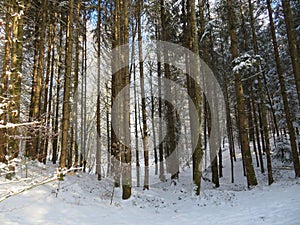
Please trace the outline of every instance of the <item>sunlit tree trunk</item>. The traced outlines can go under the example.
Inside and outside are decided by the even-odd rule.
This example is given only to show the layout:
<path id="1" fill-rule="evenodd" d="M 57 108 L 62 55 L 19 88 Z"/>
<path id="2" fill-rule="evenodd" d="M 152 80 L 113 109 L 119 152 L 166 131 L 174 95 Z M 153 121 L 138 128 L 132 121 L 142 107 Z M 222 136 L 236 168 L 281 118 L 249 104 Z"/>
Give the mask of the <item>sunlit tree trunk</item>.
<path id="1" fill-rule="evenodd" d="M 53 38 L 53 22 L 51 18 L 47 34 L 47 48 L 46 53 L 47 51 L 46 60 L 46 71 L 44 84 L 43 91 L 44 89 L 43 98 L 43 105 L 41 109 L 41 114 L 44 114 L 43 123 L 47 125 L 48 123 L 47 118 L 48 118 L 47 114 L 51 113 L 47 110 L 48 106 L 48 96 L 50 79 L 51 63 L 51 49 Z M 41 138 L 41 142 L 38 155 L 38 160 L 41 162 L 46 163 L 47 150 L 48 142 L 48 137 L 43 137 L 45 138 Z M 45 135 L 47 134 L 43 134 L 43 136 Z"/>
<path id="2" fill-rule="evenodd" d="M 86 8 L 82 5 L 83 9 L 83 16 L 82 20 L 83 28 L 82 42 L 83 44 L 81 56 L 81 80 L 82 78 L 81 85 L 81 138 L 80 151 L 81 149 L 80 158 L 80 167 L 84 167 L 83 168 L 84 173 L 86 171 L 87 155 L 87 139 L 86 141 L 87 133 L 87 50 L 87 12 Z"/>
<path id="3" fill-rule="evenodd" d="M 241 150 L 243 154 L 246 171 L 247 181 L 248 187 L 257 185 L 256 175 L 252 163 L 252 156 L 250 150 L 248 135 L 248 123 L 247 118 L 245 113 L 244 94 L 242 82 L 240 76 L 241 75 L 234 71 L 234 75 L 235 83 L 237 104 L 238 122 L 239 134 L 241 142 Z M 232 2 L 231 0 L 227 0 L 228 11 L 229 23 L 229 31 L 231 42 L 231 50 L 232 58 L 234 59 L 238 57 L 237 38 L 235 31 L 235 15 Z"/>
<path id="4" fill-rule="evenodd" d="M 34 45 L 34 59 L 33 74 L 33 78 L 31 96 L 30 109 L 29 116 L 29 120 L 32 121 L 39 119 L 41 112 L 41 105 L 42 87 L 43 73 L 44 63 L 45 41 L 47 22 L 47 1 L 43 0 L 40 11 L 42 19 L 40 21 L 38 16 L 35 23 L 36 39 Z M 31 140 L 27 142 L 25 155 L 30 158 L 35 159 L 37 156 L 39 145 L 39 134 L 35 133 L 31 133 Z"/>
<path id="5" fill-rule="evenodd" d="M 76 15 L 76 26 L 75 47 L 75 55 L 74 76 L 74 89 L 73 94 L 74 100 L 72 118 L 73 124 L 74 140 L 74 156 L 75 154 L 74 161 L 74 166 L 76 169 L 79 165 L 79 140 L 78 117 L 79 109 L 78 111 L 79 95 L 79 72 L 80 62 L 79 58 L 80 54 L 80 31 L 81 27 L 80 25 L 81 19 L 80 15 L 81 11 L 81 3 L 80 0 L 77 4 Z"/>
<path id="6" fill-rule="evenodd" d="M 10 14 L 11 10 L 10 5 L 10 1 L 7 1 L 7 5 L 6 10 L 7 10 L 5 20 L 5 41 L 6 39 L 4 50 L 3 66 L 1 75 L 0 96 L 1 109 L 2 113 L 0 115 L 0 120 L 4 122 L 1 124 L 5 126 L 7 124 L 8 94 L 8 86 L 9 74 L 10 66 L 11 44 L 11 18 Z M 0 162 L 5 163 L 7 163 L 7 157 L 6 159 L 7 151 L 7 129 L 5 128 L 1 128 L 3 129 L 0 129 Z"/>
<path id="7" fill-rule="evenodd" d="M 59 148 L 58 143 L 59 137 L 58 133 L 59 129 L 59 114 L 60 100 L 61 80 L 62 72 L 63 66 L 62 68 L 63 63 L 62 60 L 63 60 L 62 56 L 63 48 L 62 49 L 63 43 L 63 30 L 64 32 L 63 25 L 63 21 L 61 21 L 59 31 L 59 37 L 58 58 L 58 62 L 56 80 L 56 92 L 55 111 L 55 117 L 53 121 L 54 132 L 56 136 L 54 138 L 52 144 L 52 163 L 56 165 L 58 154 L 58 150 Z M 62 19 L 62 17 L 59 18 Z"/>
<path id="8" fill-rule="evenodd" d="M 73 18 L 74 0 L 69 0 L 68 24 L 67 30 L 66 45 L 66 54 L 65 65 L 66 65 L 65 69 L 64 86 L 63 107 L 62 130 L 62 142 L 60 160 L 60 168 L 65 168 L 67 164 L 66 163 L 67 158 L 68 150 L 70 150 L 68 145 L 69 133 L 69 128 L 70 124 L 69 123 L 71 110 L 70 109 L 71 86 L 72 68 L 72 59 L 73 37 Z"/>
<path id="9" fill-rule="evenodd" d="M 53 44 L 51 56 L 51 62 L 50 79 L 49 96 L 48 109 L 47 122 L 47 126 L 50 127 L 51 118 L 53 118 L 52 121 L 52 130 L 54 130 L 54 125 L 53 127 L 54 121 L 54 117 L 55 115 L 53 111 L 52 113 L 52 107 L 54 111 L 53 93 L 53 89 L 55 73 L 55 54 L 56 50 L 55 46 L 57 45 L 57 15 L 58 17 L 57 12 L 54 12 L 53 25 L 53 40 L 52 44 Z M 53 134 L 52 137 L 49 138 L 50 143 L 53 144 Z M 52 7 L 56 8 L 56 4 Z M 52 155 L 53 153 L 53 147 L 52 149 Z"/>
<path id="10" fill-rule="evenodd" d="M 22 48 L 23 44 L 23 15 L 22 11 L 24 6 L 24 2 L 22 1 L 18 2 L 14 0 L 11 2 L 12 6 L 12 14 L 11 12 L 12 20 L 12 31 L 11 54 L 11 75 L 9 81 L 9 95 L 8 114 L 9 122 L 16 124 L 20 122 L 20 111 L 21 89 L 22 65 L 23 58 L 22 54 L 23 52 Z M 19 153 L 19 142 L 16 138 L 19 134 L 17 128 L 8 128 L 8 135 L 10 136 L 8 140 L 8 149 L 9 161 L 17 157 Z M 15 170 L 11 165 L 10 169 Z"/>

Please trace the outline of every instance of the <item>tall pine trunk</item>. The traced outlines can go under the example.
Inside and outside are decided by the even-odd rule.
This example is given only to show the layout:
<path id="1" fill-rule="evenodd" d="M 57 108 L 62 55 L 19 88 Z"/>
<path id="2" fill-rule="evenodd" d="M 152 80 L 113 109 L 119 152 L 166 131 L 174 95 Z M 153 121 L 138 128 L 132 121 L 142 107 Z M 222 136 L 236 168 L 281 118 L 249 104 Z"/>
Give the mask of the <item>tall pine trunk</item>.
<path id="1" fill-rule="evenodd" d="M 194 151 L 192 156 L 193 160 L 193 180 L 196 187 L 196 195 L 200 195 L 201 184 L 202 172 L 202 161 L 203 153 L 201 147 L 201 141 L 202 143 L 201 134 L 201 97 L 200 88 L 197 84 L 195 80 L 191 79 L 187 74 L 187 83 L 188 93 L 193 102 L 189 102 L 189 111 L 191 132 L 192 144 L 192 148 Z M 188 44 L 188 48 L 194 53 L 198 55 L 198 38 L 196 26 L 195 0 L 187 0 L 187 10 L 188 38 L 187 36 Z M 199 75 L 200 68 L 200 64 L 198 60 L 192 62 L 191 59 L 187 59 L 187 70 L 191 73 L 196 75 L 196 79 L 200 82 L 200 73 Z M 192 111 L 192 103 L 196 108 L 196 116 Z M 197 120 L 197 123 L 193 122 Z"/>
<path id="2" fill-rule="evenodd" d="M 68 20 L 66 49 L 65 68 L 64 86 L 63 107 L 62 130 L 62 142 L 60 160 L 60 168 L 65 168 L 67 164 L 66 163 L 67 158 L 68 150 L 70 151 L 69 146 L 68 148 L 69 142 L 68 144 L 69 136 L 69 128 L 70 124 L 69 123 L 71 109 L 70 111 L 71 84 L 72 70 L 72 59 L 73 37 L 73 16 L 74 0 L 69 0 L 69 5 Z"/>
<path id="3" fill-rule="evenodd" d="M 98 34 L 97 41 L 97 107 L 96 112 L 97 124 L 96 122 L 97 130 L 97 139 L 96 160 L 96 171 L 98 178 L 98 180 L 101 180 L 101 82 L 100 84 L 101 76 L 101 69 L 100 65 L 101 61 L 101 40 L 100 42 L 101 36 L 101 5 L 99 0 L 97 8 L 98 13 L 97 24 L 97 30 Z"/>
<path id="4" fill-rule="evenodd" d="M 128 87 L 125 92 L 123 106 L 124 111 L 123 124 L 123 132 L 125 140 L 125 144 L 123 144 L 122 161 L 123 168 L 122 169 L 122 199 L 127 199 L 131 197 L 132 178 L 131 171 L 132 173 L 131 162 L 131 146 L 130 141 L 131 137 L 130 126 L 130 91 Z M 129 38 L 129 28 L 128 30 L 129 22 L 128 8 L 129 6 L 129 0 L 123 0 L 122 9 L 122 15 L 123 19 L 122 22 L 124 27 L 122 31 L 123 35 L 122 42 L 124 45 L 128 44 Z M 128 45 L 122 53 L 122 57 L 123 65 L 126 66 L 122 69 L 123 75 L 122 73 L 123 88 L 130 85 L 130 79 L 129 62 L 128 57 L 129 59 L 129 51 Z"/>
<path id="5" fill-rule="evenodd" d="M 300 61 L 298 53 L 299 53 L 299 49 L 297 47 L 297 40 L 296 36 L 294 20 L 290 4 L 290 0 L 282 0 L 282 5 L 284 12 L 285 21 L 288 39 L 289 48 L 292 64 L 293 71 L 295 79 L 297 92 L 298 96 L 298 101 L 300 107 Z"/>
<path id="6" fill-rule="evenodd" d="M 144 80 L 144 69 L 142 43 L 142 28 L 141 21 L 143 4 L 141 0 L 138 0 L 137 5 L 138 3 L 138 9 L 137 7 L 138 13 L 137 19 L 138 23 L 138 40 L 139 60 L 140 84 L 141 92 L 142 112 L 143 133 L 142 134 L 143 141 L 144 155 L 144 162 L 145 166 L 144 175 L 144 184 L 143 188 L 145 189 L 149 189 L 149 145 L 148 128 L 147 124 L 146 105 L 145 87 Z"/>
<path id="7" fill-rule="evenodd" d="M 256 70 L 259 74 L 257 78 L 258 84 L 258 91 L 261 104 L 262 124 L 264 137 L 261 137 L 265 139 L 266 147 L 267 164 L 268 174 L 268 182 L 270 186 L 273 182 L 272 168 L 271 157 L 271 149 L 269 137 L 269 133 L 267 119 L 267 115 L 266 110 L 265 101 L 262 84 L 262 80 L 261 76 L 262 76 L 260 65 L 256 66 Z M 257 38 L 254 24 L 253 7 L 251 1 L 252 0 L 248 0 L 249 6 L 250 16 L 251 32 L 252 30 L 253 45 L 254 53 L 255 55 L 259 54 L 258 49 Z"/>
<path id="8" fill-rule="evenodd" d="M 293 161 L 295 174 L 296 177 L 300 177 L 300 167 L 298 151 L 297 152 L 296 136 L 292 121 L 291 113 L 290 111 L 288 99 L 286 89 L 284 78 L 283 70 L 282 70 L 280 57 L 278 47 L 275 28 L 273 18 L 273 12 L 271 6 L 271 0 L 267 0 L 267 4 L 270 23 L 270 27 L 271 31 L 273 47 L 274 51 L 277 72 L 279 80 L 281 93 L 283 101 L 285 114 L 287 125 L 289 131 L 289 135 L 291 147 Z"/>
<path id="9" fill-rule="evenodd" d="M 256 175 L 252 163 L 252 156 L 250 150 L 248 135 L 248 123 L 245 111 L 244 96 L 243 86 L 240 75 L 236 72 L 234 72 L 235 85 L 236 91 L 237 106 L 238 120 L 238 124 L 239 134 L 241 142 L 241 149 L 244 160 L 246 172 L 247 180 L 248 187 L 257 185 Z M 231 48 L 232 58 L 234 59 L 238 57 L 237 38 L 235 31 L 235 15 L 232 2 L 231 0 L 227 0 L 228 9 L 229 25 L 230 29 L 229 31 L 231 42 Z"/>
<path id="10" fill-rule="evenodd" d="M 167 170 L 171 173 L 171 179 L 173 180 L 178 179 L 179 173 L 179 161 L 176 146 L 175 127 L 174 108 L 170 102 L 166 101 L 165 104 L 166 104 L 167 128 L 167 137 L 165 145 L 165 150 Z M 167 22 L 166 17 L 165 0 L 160 0 L 161 14 L 162 36 L 162 41 L 168 41 Z M 168 50 L 164 48 L 163 50 L 164 68 L 165 78 L 169 81 L 171 78 L 171 72 L 169 63 L 169 59 Z M 165 82 L 164 87 L 165 95 L 171 96 L 171 88 L 169 82 Z"/>

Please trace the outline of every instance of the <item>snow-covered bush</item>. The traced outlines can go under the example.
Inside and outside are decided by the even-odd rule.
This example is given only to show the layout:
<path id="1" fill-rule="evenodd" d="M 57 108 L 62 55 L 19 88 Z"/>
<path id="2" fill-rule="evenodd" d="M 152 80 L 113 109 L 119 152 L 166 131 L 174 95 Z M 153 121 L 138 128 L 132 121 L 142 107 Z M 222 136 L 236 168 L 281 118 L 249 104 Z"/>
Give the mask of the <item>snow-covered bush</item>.
<path id="1" fill-rule="evenodd" d="M 273 152 L 273 160 L 275 160 L 279 163 L 280 163 L 284 166 L 290 166 L 292 163 L 292 154 L 290 145 L 289 141 L 286 137 L 282 136 L 281 136 L 277 138 L 276 142 L 276 146 Z"/>

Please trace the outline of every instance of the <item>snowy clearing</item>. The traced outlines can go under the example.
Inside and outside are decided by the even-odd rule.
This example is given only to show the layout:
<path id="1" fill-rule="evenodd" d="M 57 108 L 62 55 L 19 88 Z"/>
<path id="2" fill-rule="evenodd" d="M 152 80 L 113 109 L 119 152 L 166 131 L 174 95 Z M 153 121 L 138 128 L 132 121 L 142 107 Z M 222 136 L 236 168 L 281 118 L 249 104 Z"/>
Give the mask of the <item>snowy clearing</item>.
<path id="1" fill-rule="evenodd" d="M 196 224 L 250 224 L 285 224 L 294 225 L 299 224 L 300 216 L 299 212 L 300 206 L 300 180 L 294 179 L 292 170 L 277 169 L 274 173 L 277 182 L 270 187 L 266 185 L 266 175 L 262 175 L 257 171 L 260 185 L 250 190 L 245 187 L 245 178 L 236 176 L 236 184 L 229 183 L 228 166 L 224 165 L 225 177 L 221 179 L 221 187 L 216 189 L 208 182 L 202 181 L 202 190 L 200 198 L 192 195 L 191 168 L 186 168 L 180 175 L 180 179 L 176 186 L 168 181 L 164 183 L 157 183 L 152 185 L 149 191 L 143 191 L 142 188 L 134 187 L 132 197 L 126 201 L 121 200 L 121 189 L 115 189 L 114 196 L 112 200 L 113 182 L 107 178 L 100 182 L 95 175 L 90 175 L 80 172 L 66 176 L 64 181 L 53 181 L 29 190 L 0 202 L 0 218 L 1 224 L 99 224 Z M 37 163 L 31 169 L 36 168 L 35 181 L 30 182 L 26 180 L 11 182 L 2 182 L 0 188 L 0 195 L 2 196 L 10 192 L 16 192 L 29 184 L 32 185 L 42 178 L 48 176 L 50 179 L 53 172 Z M 241 167 L 237 166 L 234 170 L 238 171 Z M 209 177 L 210 173 L 205 175 Z M 238 162 L 236 165 L 242 164 Z"/>

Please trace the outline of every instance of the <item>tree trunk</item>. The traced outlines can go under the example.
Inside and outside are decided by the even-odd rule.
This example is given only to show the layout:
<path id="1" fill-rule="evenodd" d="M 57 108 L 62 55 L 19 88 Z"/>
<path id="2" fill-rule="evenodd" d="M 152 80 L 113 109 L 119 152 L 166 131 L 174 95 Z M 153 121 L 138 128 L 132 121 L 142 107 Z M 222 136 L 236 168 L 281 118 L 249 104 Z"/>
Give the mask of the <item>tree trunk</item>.
<path id="1" fill-rule="evenodd" d="M 286 28 L 288 39 L 289 49 L 292 63 L 293 71 L 295 79 L 296 87 L 297 88 L 298 100 L 299 106 L 300 104 L 300 65 L 299 54 L 298 56 L 299 49 L 297 49 L 297 40 L 296 36 L 294 20 L 293 17 L 290 4 L 290 0 L 281 0 L 284 13 Z"/>
<path id="2" fill-rule="evenodd" d="M 11 74 L 9 84 L 12 88 L 9 88 L 9 96 L 8 113 L 9 123 L 19 123 L 20 119 L 20 112 L 21 90 L 22 64 L 23 56 L 22 57 L 23 35 L 23 16 L 21 12 L 21 8 L 20 5 L 24 3 L 21 0 L 20 2 L 12 1 L 12 7 L 13 13 L 11 14 L 12 18 L 12 37 L 11 48 L 12 46 L 11 53 Z M 19 153 L 19 142 L 16 138 L 19 134 L 17 128 L 8 128 L 8 133 L 9 137 L 8 142 L 8 149 L 9 161 L 17 157 Z M 11 170 L 15 169 L 11 166 Z"/>
<path id="3" fill-rule="evenodd" d="M 101 77 L 101 67 L 100 69 L 101 61 L 101 40 L 100 42 L 101 36 L 100 37 L 101 31 L 101 1 L 99 1 L 98 4 L 97 9 L 98 13 L 97 28 L 98 35 L 97 40 L 97 108 L 96 112 L 97 122 L 96 124 L 97 128 L 97 140 L 96 159 L 96 171 L 98 178 L 98 180 L 101 180 L 101 85 L 100 81 Z"/>
<path id="4" fill-rule="evenodd" d="M 260 128 L 258 122 L 258 118 L 257 120 L 258 115 L 256 115 L 256 109 L 254 101 L 252 101 L 252 105 L 253 111 L 255 115 L 254 116 L 254 121 L 255 131 L 257 146 L 259 155 L 259 159 L 260 163 L 261 173 L 264 173 L 265 171 L 263 158 L 262 153 L 262 151 L 260 139 L 260 131 L 259 133 Z"/>
<path id="5" fill-rule="evenodd" d="M 166 163 L 168 172 L 170 172 L 172 180 L 178 179 L 179 173 L 179 162 L 178 155 L 176 147 L 175 126 L 175 122 L 173 108 L 174 108 L 170 102 L 165 102 L 167 110 L 166 114 L 167 118 L 167 137 L 165 145 Z M 168 41 L 167 24 L 166 15 L 165 4 L 164 0 L 160 1 L 161 10 L 161 14 L 162 36 L 162 41 Z M 163 49 L 164 66 L 165 78 L 169 81 L 171 78 L 171 74 L 169 62 L 169 57 L 167 49 Z M 168 82 L 165 82 L 164 85 L 165 95 L 171 96 L 171 88 Z"/>
<path id="6" fill-rule="evenodd" d="M 121 173 L 120 162 L 120 145 L 117 137 L 116 132 L 118 132 L 113 129 L 118 129 L 113 127 L 114 121 L 118 118 L 115 118 L 112 113 L 111 120 L 111 144 L 112 166 L 112 171 L 114 178 L 114 186 L 116 187 L 120 187 L 120 177 Z M 115 66 L 119 64 L 119 54 L 117 53 L 116 55 L 116 59 L 114 59 L 114 63 L 112 60 L 112 69 L 113 73 L 112 76 L 111 107 L 113 107 L 113 105 L 118 94 L 120 88 L 118 87 L 121 85 L 120 80 L 120 71 L 116 71 Z M 120 8 L 119 4 L 119 0 L 115 0 L 114 2 L 115 6 L 114 9 L 113 34 L 112 47 L 116 52 L 119 50 L 117 48 L 120 44 L 120 39 L 119 35 L 120 33 L 119 26 L 120 28 L 119 15 Z M 117 114 L 118 116 L 118 112 L 114 112 Z M 117 110 L 119 110 L 118 107 Z"/>
<path id="7" fill-rule="evenodd" d="M 37 20 L 36 23 L 36 27 L 35 31 L 37 32 L 37 38 L 35 46 L 35 54 L 33 76 L 33 80 L 31 98 L 29 118 L 31 122 L 32 121 L 40 118 L 41 111 L 40 109 L 41 105 L 42 83 L 44 63 L 45 41 L 46 30 L 47 24 L 47 1 L 43 0 L 41 9 L 42 17 L 41 21 Z M 27 153 L 26 155 L 34 159 L 36 158 L 39 146 L 39 134 L 31 134 L 32 136 L 31 142 L 26 149 Z M 39 29 L 39 24 L 41 26 Z"/>
<path id="8" fill-rule="evenodd" d="M 79 40 L 80 34 L 80 25 L 81 19 L 80 15 L 81 7 L 81 3 L 80 0 L 77 4 L 76 18 L 77 22 L 76 26 L 75 47 L 75 55 L 74 76 L 74 85 L 73 96 L 74 100 L 72 118 L 73 123 L 74 141 L 74 156 L 75 154 L 74 162 L 74 166 L 76 169 L 79 165 L 79 149 L 78 144 L 79 140 L 78 131 L 79 133 L 78 124 L 78 115 L 79 111 L 78 110 L 79 96 L 79 92 L 78 88 L 79 84 L 79 69 L 80 63 L 79 59 L 80 51 L 80 38 Z"/>
<path id="9" fill-rule="evenodd" d="M 53 27 L 52 20 L 50 20 L 50 24 L 48 30 L 47 39 L 47 48 L 46 53 L 47 51 L 46 62 L 46 72 L 44 84 L 44 88 L 43 99 L 44 99 L 43 106 L 41 110 L 41 114 L 46 116 L 43 118 L 43 122 L 47 127 L 48 122 L 47 119 L 48 117 L 47 114 L 51 113 L 47 110 L 48 106 L 48 95 L 50 78 L 51 60 L 51 48 L 53 39 L 52 28 Z M 41 144 L 39 150 L 38 157 L 38 161 L 46 163 L 47 150 L 48 142 L 48 138 L 44 136 L 47 134 L 42 134 L 43 138 L 41 140 Z"/>
<path id="10" fill-rule="evenodd" d="M 243 88 L 240 76 L 236 71 L 234 74 L 235 81 L 236 95 L 237 102 L 238 122 L 239 133 L 241 142 L 241 150 L 243 154 L 246 169 L 247 181 L 248 187 L 257 185 L 257 182 L 254 169 L 252 163 L 252 158 L 250 150 L 248 135 L 248 123 L 247 118 L 245 112 L 244 95 Z M 235 17 L 234 12 L 233 5 L 231 0 L 227 0 L 228 9 L 229 23 L 230 28 L 229 32 L 231 41 L 231 48 L 232 58 L 234 59 L 238 57 L 237 40 L 235 29 Z"/>
<path id="11" fill-rule="evenodd" d="M 49 112 L 47 116 L 47 126 L 50 127 L 50 126 L 51 116 L 52 118 L 55 114 L 52 112 L 53 98 L 53 85 L 55 66 L 55 51 L 56 51 L 55 47 L 52 47 L 51 62 L 50 81 L 49 93 L 48 112 Z M 53 46 L 56 46 L 57 42 L 57 21 L 58 23 L 57 16 L 57 12 L 54 13 L 53 24 Z M 53 135 L 51 136 L 49 140 L 52 145 L 53 143 Z M 54 119 L 52 119 L 52 131 L 54 128 L 53 124 Z M 54 8 L 56 8 L 57 7 L 55 3 Z M 52 149 L 52 155 L 53 153 L 53 147 Z"/>
<path id="12" fill-rule="evenodd" d="M 122 157 L 122 162 L 123 166 L 122 173 L 122 199 L 127 199 L 131 197 L 132 178 L 131 171 L 132 173 L 131 162 L 131 148 L 130 141 L 131 137 L 130 126 L 130 90 L 126 88 L 126 90 L 123 100 L 124 98 L 123 110 L 124 108 L 123 127 L 123 131 L 125 140 L 125 144 L 123 147 L 124 152 L 122 153 L 125 157 Z M 129 22 L 128 14 L 129 0 L 123 0 L 122 9 L 122 18 L 123 16 L 122 24 L 124 24 L 123 33 L 123 44 L 128 44 L 129 38 L 129 32 L 128 28 Z M 123 78 L 123 88 L 130 85 L 130 81 L 129 60 L 128 62 L 129 55 L 129 51 L 128 46 L 121 56 L 125 66 L 122 70 L 124 74 L 122 74 Z"/>
<path id="13" fill-rule="evenodd" d="M 63 22 L 61 21 L 59 33 L 59 39 L 58 58 L 58 64 L 56 82 L 56 99 L 55 114 L 55 118 L 53 122 L 54 132 L 56 136 L 55 137 L 52 144 L 52 163 L 55 164 L 56 164 L 57 160 L 58 146 L 58 141 L 59 137 L 58 133 L 59 127 L 59 114 L 60 98 L 61 82 L 62 64 L 63 66 L 62 58 L 62 54 L 63 48 L 62 50 L 63 40 Z"/>
<path id="14" fill-rule="evenodd" d="M 152 127 L 153 137 L 154 153 L 155 171 L 155 175 L 159 174 L 158 173 L 158 162 L 157 147 L 156 133 L 154 117 L 155 111 L 155 100 L 153 90 L 153 78 L 152 71 L 152 67 L 151 65 L 150 72 L 150 82 L 151 100 L 151 113 Z"/>
<path id="15" fill-rule="evenodd" d="M 64 88 L 63 107 L 62 130 L 62 144 L 61 149 L 60 164 L 60 168 L 63 168 L 62 169 L 66 167 L 66 161 L 69 148 L 68 148 L 69 126 L 70 112 L 71 114 L 70 105 L 71 90 L 72 64 L 72 59 L 73 37 L 73 16 L 74 0 L 69 0 L 69 5 L 68 22 L 66 42 L 66 53 L 65 66 L 66 64 L 65 73 Z"/>
<path id="16" fill-rule="evenodd" d="M 163 140 L 163 136 L 162 125 L 163 127 L 162 120 L 162 84 L 161 80 L 162 76 L 161 59 L 160 49 L 157 52 L 157 58 L 158 60 L 157 65 L 158 85 L 159 98 L 158 105 L 159 122 L 158 139 L 159 144 L 158 149 L 159 147 L 159 177 L 160 181 L 166 181 L 165 175 L 164 172 L 165 171 L 164 166 L 164 151 Z M 156 27 L 156 37 L 159 41 L 161 39 L 161 35 L 159 31 L 158 32 L 159 21 Z"/>
<path id="17" fill-rule="evenodd" d="M 269 133 L 267 119 L 265 100 L 263 92 L 261 77 L 261 69 L 260 65 L 256 66 L 256 70 L 259 74 L 257 78 L 258 82 L 258 91 L 261 104 L 262 122 L 264 137 L 261 137 L 265 139 L 266 147 L 267 164 L 268 174 L 268 182 L 270 186 L 273 182 L 272 168 L 271 157 L 271 149 L 269 137 Z M 255 55 L 259 54 L 258 49 L 257 38 L 254 24 L 253 9 L 252 5 L 251 0 L 248 0 L 249 5 L 250 17 L 251 28 L 252 32 L 253 44 L 254 53 Z"/>
<path id="18" fill-rule="evenodd" d="M 137 17 L 138 25 L 138 40 L 139 58 L 139 62 L 140 82 L 141 93 L 142 111 L 142 115 L 143 131 L 142 136 L 143 140 L 144 154 L 145 171 L 144 178 L 144 186 L 143 188 L 148 190 L 149 188 L 149 145 L 148 128 L 147 124 L 146 105 L 145 87 L 144 80 L 144 68 L 143 61 L 142 40 L 142 27 L 141 22 L 142 10 L 143 6 L 141 0 L 138 0 L 137 5 L 138 3 L 138 9 L 137 7 L 138 13 Z"/>
<path id="19" fill-rule="evenodd" d="M 137 102 L 138 104 L 136 81 L 136 66 L 134 63 L 134 70 L 133 68 L 134 78 L 134 108 L 135 126 L 134 124 L 135 130 L 135 144 L 136 162 L 136 169 L 137 183 L 137 187 L 140 187 L 140 165 L 139 154 L 138 137 L 138 111 Z"/>
<path id="20" fill-rule="evenodd" d="M 283 72 L 281 65 L 279 52 L 278 49 L 278 45 L 277 41 L 275 28 L 273 18 L 271 5 L 271 1 L 267 0 L 267 4 L 270 23 L 271 34 L 272 36 L 272 41 L 273 45 L 277 71 L 280 85 L 281 93 L 284 105 L 284 108 L 287 125 L 289 132 L 290 141 L 292 154 L 293 161 L 295 174 L 296 177 L 300 177 L 300 168 L 299 157 L 297 149 L 296 138 L 295 131 L 293 126 L 291 114 L 289 106 L 287 94 L 286 89 Z"/>
<path id="21" fill-rule="evenodd" d="M 203 153 L 201 147 L 202 138 L 201 137 L 201 98 L 200 87 L 196 83 L 196 81 L 192 80 L 187 74 L 187 84 L 188 92 L 193 102 L 189 102 L 190 125 L 191 127 L 192 149 L 194 150 L 193 155 L 193 180 L 196 187 L 196 195 L 200 195 L 201 180 L 202 174 L 202 161 Z M 189 0 L 187 3 L 187 8 L 188 16 L 187 20 L 189 28 L 188 29 L 188 46 L 191 51 L 198 55 L 198 38 L 196 26 L 195 0 Z M 196 70 L 193 74 L 197 75 L 196 79 L 200 81 L 199 71 L 200 73 L 200 64 L 198 60 L 196 62 L 188 61 L 188 66 L 187 71 Z M 196 105 L 195 106 L 197 111 L 197 115 L 194 115 L 191 110 L 192 104 Z M 192 122 L 197 120 L 199 127 L 196 126 L 197 123 Z"/>
<path id="22" fill-rule="evenodd" d="M 2 71 L 1 77 L 0 94 L 1 94 L 0 103 L 2 104 L 1 109 L 2 113 L 0 115 L 0 120 L 4 122 L 1 123 L 5 126 L 7 123 L 7 112 L 8 106 L 7 108 L 8 100 L 7 102 L 8 94 L 8 86 L 9 74 L 10 66 L 11 44 L 11 28 L 10 21 L 11 19 L 10 14 L 11 10 L 9 6 L 9 0 L 7 3 L 7 11 L 5 19 L 5 41 L 6 39 L 4 50 L 3 66 Z M 7 128 L 0 129 L 0 162 L 5 163 L 7 163 L 6 154 L 7 156 L 7 130 Z"/>

